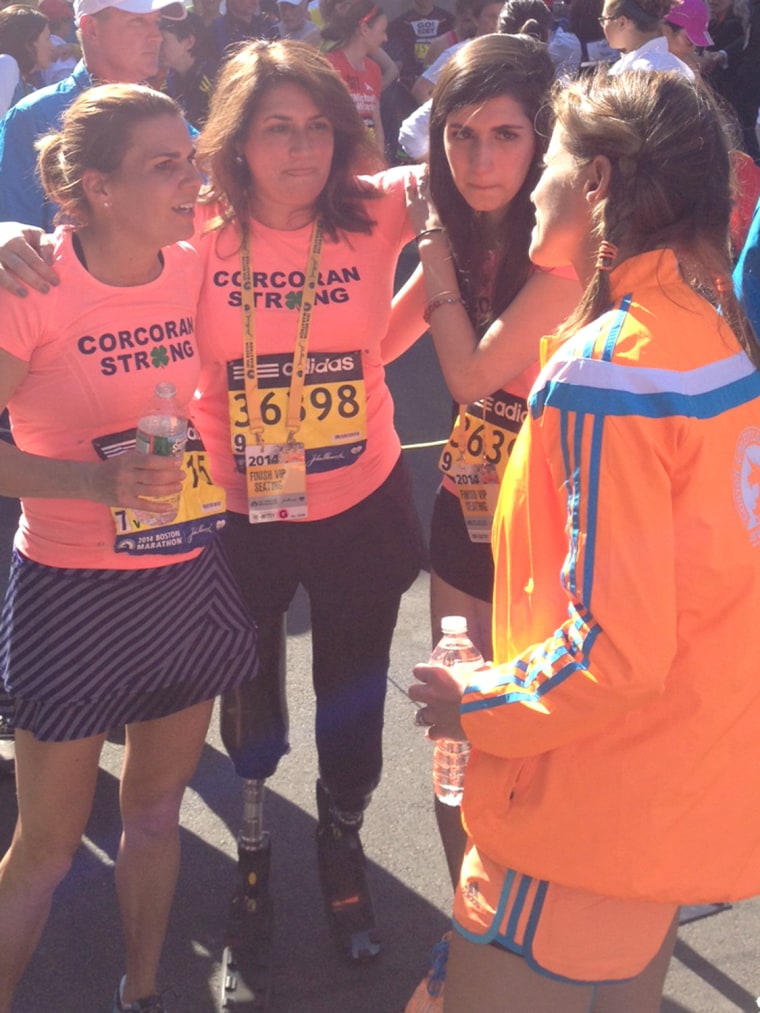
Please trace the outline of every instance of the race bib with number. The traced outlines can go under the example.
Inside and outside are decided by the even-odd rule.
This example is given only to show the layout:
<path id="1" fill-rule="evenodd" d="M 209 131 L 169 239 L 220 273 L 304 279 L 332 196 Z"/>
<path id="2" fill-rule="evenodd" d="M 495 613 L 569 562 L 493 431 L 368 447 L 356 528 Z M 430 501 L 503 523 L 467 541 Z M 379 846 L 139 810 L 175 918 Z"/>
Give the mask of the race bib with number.
<path id="1" fill-rule="evenodd" d="M 183 554 L 202 547 L 210 543 L 225 525 L 226 499 L 224 489 L 214 484 L 209 471 L 207 453 L 197 430 L 190 424 L 182 464 L 185 476 L 176 517 L 171 521 L 154 525 L 138 520 L 130 508 L 111 508 L 116 530 L 114 550 L 138 556 Z M 127 431 L 94 439 L 93 444 L 100 458 L 105 459 L 135 449 L 135 430 Z"/>
<path id="2" fill-rule="evenodd" d="M 314 474 L 352 465 L 366 449 L 366 395 L 360 351 L 342 353 L 310 353 L 300 413 L 299 441 L 304 445 L 306 474 Z M 293 357 L 290 353 L 257 356 L 257 374 L 261 397 L 261 415 L 266 428 L 265 437 L 268 443 L 286 444 L 288 440 L 287 416 Z M 233 453 L 240 473 L 246 473 L 246 449 L 250 436 L 242 358 L 227 363 L 228 391 Z"/>
<path id="3" fill-rule="evenodd" d="M 420 64 L 424 63 L 425 58 L 433 40 L 439 33 L 440 20 L 436 19 L 421 19 L 410 22 L 415 36 L 415 58 Z"/>
<path id="4" fill-rule="evenodd" d="M 464 413 L 464 425 L 460 423 L 461 413 L 439 460 L 439 470 L 454 481 L 470 540 L 474 542 L 489 542 L 500 484 L 515 441 L 528 410 L 524 398 L 501 390 L 480 401 L 467 406 Z"/>

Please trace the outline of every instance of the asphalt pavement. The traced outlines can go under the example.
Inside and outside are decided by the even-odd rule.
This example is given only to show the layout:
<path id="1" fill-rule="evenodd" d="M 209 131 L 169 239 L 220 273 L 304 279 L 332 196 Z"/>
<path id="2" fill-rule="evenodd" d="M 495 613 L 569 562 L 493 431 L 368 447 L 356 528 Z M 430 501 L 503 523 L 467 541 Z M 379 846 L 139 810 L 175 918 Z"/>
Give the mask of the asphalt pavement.
<path id="1" fill-rule="evenodd" d="M 428 575 L 424 572 L 404 598 L 394 644 L 386 713 L 384 778 L 367 813 L 363 837 L 383 942 L 381 957 L 367 965 L 351 966 L 335 950 L 323 916 L 314 845 L 316 763 L 307 602 L 299 595 L 289 614 L 289 696 L 292 750 L 269 783 L 264 813 L 273 848 L 272 889 L 275 900 L 274 981 L 273 1013 L 400 1013 L 426 968 L 429 950 L 447 927 L 451 893 L 432 813 L 430 778 L 431 746 L 413 724 L 413 708 L 405 693 L 413 664 L 429 655 Z M 14 1013 L 110 1013 L 114 987 L 122 972 L 120 935 L 113 881 L 113 865 L 119 833 L 117 784 L 122 748 L 109 740 L 104 750 L 92 817 L 72 871 L 57 892 L 46 932 L 18 990 Z M 175 993 L 169 1007 L 175 1013 L 216 1013 L 220 1007 L 220 970 L 228 902 L 236 882 L 236 840 L 241 818 L 241 786 L 223 749 L 215 723 L 185 801 L 182 820 L 182 869 L 161 968 L 161 985 Z M 751 900 L 682 926 L 667 986 L 663 1013 L 718 1013 L 756 1010 L 760 986 L 758 952 L 760 901 Z M 444 437 L 450 409 L 427 338 L 389 370 L 397 406 L 397 423 L 405 445 L 425 444 Z M 427 523 L 436 482 L 437 447 L 407 449 L 419 508 Z M 8 843 L 16 813 L 12 781 L 0 781 L 0 851 Z M 15 511 L 10 501 L 0 501 L 0 573 L 4 573 Z"/>

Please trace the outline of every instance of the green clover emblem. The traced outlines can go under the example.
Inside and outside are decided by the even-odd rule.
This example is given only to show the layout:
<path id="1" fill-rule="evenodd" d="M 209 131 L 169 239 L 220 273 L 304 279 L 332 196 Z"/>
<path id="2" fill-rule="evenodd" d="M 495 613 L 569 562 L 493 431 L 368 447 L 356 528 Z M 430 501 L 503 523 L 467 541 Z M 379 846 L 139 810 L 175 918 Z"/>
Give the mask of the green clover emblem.
<path id="1" fill-rule="evenodd" d="M 297 309 L 300 307 L 302 299 L 302 291 L 292 291 L 286 294 L 285 304 L 288 309 Z"/>
<path id="2" fill-rule="evenodd" d="M 165 347 L 162 345 L 151 349 L 151 358 L 153 366 L 157 368 L 165 367 L 169 365 L 169 358 Z"/>

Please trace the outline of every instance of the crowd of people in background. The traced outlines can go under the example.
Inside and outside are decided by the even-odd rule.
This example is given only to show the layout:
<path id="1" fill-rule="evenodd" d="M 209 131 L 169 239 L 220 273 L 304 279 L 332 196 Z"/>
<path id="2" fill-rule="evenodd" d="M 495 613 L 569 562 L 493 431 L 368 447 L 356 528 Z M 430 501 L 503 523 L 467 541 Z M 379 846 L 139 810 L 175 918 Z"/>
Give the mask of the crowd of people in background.
<path id="1" fill-rule="evenodd" d="M 308 43 L 331 57 L 348 85 L 388 164 L 420 159 L 419 141 L 399 145 L 399 128 L 429 97 L 444 64 L 468 39 L 504 29 L 497 24 L 502 4 L 473 0 L 458 0 L 452 12 L 422 0 L 392 19 L 376 5 L 323 0 L 198 0 L 182 25 L 162 19 L 163 42 L 160 69 L 149 82 L 177 100 L 191 124 L 200 129 L 207 113 L 209 97 L 221 64 L 238 43 L 256 39 L 291 39 Z M 760 13 L 754 0 L 638 0 L 626 4 L 601 0 L 536 0 L 541 13 L 523 14 L 523 22 L 535 17 L 540 27 L 530 32 L 546 42 L 558 77 L 568 80 L 601 64 L 614 65 L 613 74 L 634 65 L 698 74 L 732 110 L 741 131 L 741 147 L 755 162 L 760 163 L 757 128 L 760 99 Z M 81 54 L 70 0 L 43 0 L 37 5 L 5 5 L 0 30 L 0 116 L 31 90 L 65 79 Z"/>
<path id="2" fill-rule="evenodd" d="M 0 864 L 0 1013 L 7 1013 L 88 819 L 101 746 L 113 725 L 127 726 L 121 800 L 124 829 L 115 870 L 126 950 L 113 1013 L 165 1013 L 156 975 L 179 862 L 177 832 L 181 799 L 199 756 L 215 697 L 222 696 L 223 739 L 239 776 L 263 786 L 288 750 L 286 612 L 299 585 L 309 597 L 316 720 L 316 850 L 327 919 L 345 956 L 367 961 L 380 951 L 360 832 L 381 773 L 385 693 L 400 599 L 424 566 L 430 569 L 432 641 L 444 615 L 462 615 L 487 665 L 476 674 L 419 664 L 410 693 L 429 737 L 467 738 L 472 746 L 462 808 L 435 806 L 455 898 L 444 1013 L 492 1013 L 546 1010 L 657 1013 L 681 904 L 760 893 L 760 839 L 744 817 L 760 775 L 757 661 L 742 638 L 760 607 L 760 296 L 760 147 L 760 2 L 750 0 L 457 0 L 454 11 L 420 0 L 394 18 L 372 0 L 171 0 L 46 0 L 0 8 L 0 223 L 16 223 L 0 236 L 0 409 L 9 409 L 15 442 L 0 442 L 0 493 L 23 501 L 0 633 L 0 719 L 15 730 L 19 817 L 12 844 Z M 453 402 L 430 532 L 420 530 L 384 368 L 429 331 Z M 191 412 L 192 441 L 181 461 L 133 453 L 137 414 L 152 391 L 154 353 Z M 121 619 L 150 596 L 196 602 L 164 645 L 160 666 Z M 151 535 L 135 550 L 146 499 L 159 516 L 149 524 L 180 539 L 170 551 Z M 742 796 L 725 793 L 725 772 L 741 749 L 746 776 Z M 394 294 L 397 259 L 410 243 L 418 267 Z M 206 476 L 205 499 L 187 491 L 189 469 Z M 77 651 L 59 650 L 62 632 L 77 630 Z M 167 498 L 181 496 L 176 530 Z M 50 392 L 74 390 L 64 406 Z"/>

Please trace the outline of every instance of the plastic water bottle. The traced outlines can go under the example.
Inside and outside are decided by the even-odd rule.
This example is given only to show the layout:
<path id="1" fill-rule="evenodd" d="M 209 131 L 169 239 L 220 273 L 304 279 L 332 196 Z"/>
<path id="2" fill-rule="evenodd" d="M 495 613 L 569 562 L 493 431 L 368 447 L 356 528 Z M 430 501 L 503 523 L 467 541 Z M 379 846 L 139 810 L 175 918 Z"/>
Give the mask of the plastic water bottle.
<path id="1" fill-rule="evenodd" d="M 460 806 L 462 798 L 465 772 L 470 750 L 467 740 L 436 739 L 433 760 L 433 783 L 436 796 L 441 803 L 451 806 Z M 430 657 L 430 663 L 452 668 L 474 670 L 484 665 L 484 659 L 467 634 L 467 619 L 461 616 L 448 616 L 441 619 L 442 636 Z"/>
<path id="2" fill-rule="evenodd" d="M 176 400 L 176 386 L 168 381 L 156 384 L 154 396 L 138 420 L 136 431 L 136 449 L 138 453 L 177 457 L 182 455 L 187 439 L 188 419 L 183 408 Z M 171 502 L 175 509 L 173 513 L 158 514 L 148 511 L 133 511 L 135 518 L 146 525 L 157 525 L 169 523 L 176 517 L 180 498 L 180 493 L 171 496 L 159 498 L 153 502 Z"/>

